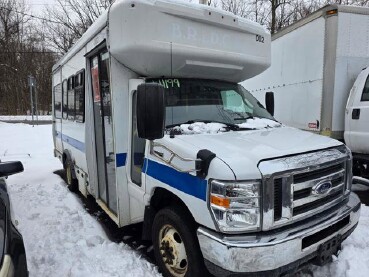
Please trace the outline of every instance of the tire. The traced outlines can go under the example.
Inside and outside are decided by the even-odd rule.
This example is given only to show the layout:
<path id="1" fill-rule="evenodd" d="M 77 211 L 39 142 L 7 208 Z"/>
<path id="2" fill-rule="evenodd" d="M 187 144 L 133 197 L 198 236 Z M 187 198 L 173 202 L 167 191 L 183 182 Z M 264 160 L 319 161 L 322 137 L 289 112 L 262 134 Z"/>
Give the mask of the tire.
<path id="1" fill-rule="evenodd" d="M 65 163 L 65 174 L 66 182 L 70 191 L 74 192 L 78 191 L 78 180 L 72 175 L 74 175 L 73 172 L 74 168 L 70 160 L 68 158 Z"/>
<path id="2" fill-rule="evenodd" d="M 201 252 L 196 234 L 196 225 L 192 218 L 185 209 L 181 209 L 177 207 L 168 207 L 159 211 L 155 216 L 152 227 L 152 238 L 155 257 L 158 265 L 164 277 L 194 277 L 199 276 L 203 277 L 208 276 L 208 272 L 205 267 L 203 257 Z"/>

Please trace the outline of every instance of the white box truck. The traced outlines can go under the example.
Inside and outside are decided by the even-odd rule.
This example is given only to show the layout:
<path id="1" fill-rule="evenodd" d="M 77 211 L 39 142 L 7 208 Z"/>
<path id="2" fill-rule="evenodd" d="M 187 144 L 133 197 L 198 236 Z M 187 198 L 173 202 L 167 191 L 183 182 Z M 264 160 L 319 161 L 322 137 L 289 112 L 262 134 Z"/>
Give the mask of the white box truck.
<path id="1" fill-rule="evenodd" d="M 53 125 L 54 153 L 61 161 L 65 169 L 69 187 L 95 198 L 99 206 L 121 227 L 136 223 L 143 222 L 143 239 L 152 241 L 157 262 L 164 276 L 207 276 L 208 271 L 217 276 L 225 276 L 244 273 L 278 275 L 295 269 L 309 260 L 323 265 L 339 250 L 341 243 L 357 226 L 360 210 L 360 202 L 357 196 L 351 193 L 352 175 L 351 169 L 352 159 L 350 150 L 340 141 L 281 125 L 238 83 L 263 72 L 270 64 L 270 35 L 258 24 L 208 6 L 175 1 L 157 0 L 117 0 L 87 31 L 75 45 L 53 68 Z"/>
<path id="2" fill-rule="evenodd" d="M 368 77 L 369 69 L 366 69 L 369 64 L 369 8 L 334 5 L 328 5 L 305 18 L 289 26 L 272 36 L 272 58 L 271 67 L 261 74 L 244 82 L 243 85 L 262 103 L 266 104 L 265 99 L 274 95 L 274 106 L 275 118 L 289 126 L 322 134 L 345 142 L 354 154 L 354 174 L 369 177 L 369 81 Z"/>

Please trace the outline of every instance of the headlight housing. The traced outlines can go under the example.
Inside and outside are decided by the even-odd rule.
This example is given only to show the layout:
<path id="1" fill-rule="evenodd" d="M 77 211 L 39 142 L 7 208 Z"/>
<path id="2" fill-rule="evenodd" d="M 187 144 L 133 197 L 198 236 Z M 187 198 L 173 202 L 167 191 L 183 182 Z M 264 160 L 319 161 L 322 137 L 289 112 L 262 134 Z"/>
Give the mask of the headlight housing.
<path id="1" fill-rule="evenodd" d="M 260 209 L 261 205 L 260 200 L 261 191 L 260 190 L 261 184 L 260 180 L 233 182 L 214 180 L 210 181 L 210 194 L 209 199 L 210 205 L 210 209 L 220 231 L 225 232 L 232 232 L 255 231 L 260 228 Z"/>

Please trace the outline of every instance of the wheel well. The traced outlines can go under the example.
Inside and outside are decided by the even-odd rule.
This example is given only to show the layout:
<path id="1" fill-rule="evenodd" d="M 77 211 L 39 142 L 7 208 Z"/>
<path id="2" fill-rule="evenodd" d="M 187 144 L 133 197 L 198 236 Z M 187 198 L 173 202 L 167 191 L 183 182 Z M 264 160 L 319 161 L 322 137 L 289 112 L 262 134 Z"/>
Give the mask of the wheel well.
<path id="1" fill-rule="evenodd" d="M 67 158 L 67 154 L 64 152 L 62 156 L 62 161 L 64 169 L 65 167 Z"/>
<path id="2" fill-rule="evenodd" d="M 152 197 L 151 196 L 150 205 L 146 206 L 145 209 L 144 220 L 143 224 L 142 237 L 143 240 L 151 240 L 151 234 L 152 224 L 156 213 L 160 210 L 166 207 L 171 206 L 175 206 L 180 207 L 181 211 L 185 212 L 195 223 L 195 221 L 190 211 L 184 202 L 177 196 L 173 193 L 163 188 L 156 188 Z"/>
<path id="3" fill-rule="evenodd" d="M 62 158 L 63 168 L 66 169 L 67 163 L 67 161 L 70 161 L 70 165 L 72 170 L 72 174 L 73 178 L 77 178 L 77 177 L 76 173 L 74 169 L 74 165 L 71 154 L 68 150 L 65 150 L 63 153 Z"/>

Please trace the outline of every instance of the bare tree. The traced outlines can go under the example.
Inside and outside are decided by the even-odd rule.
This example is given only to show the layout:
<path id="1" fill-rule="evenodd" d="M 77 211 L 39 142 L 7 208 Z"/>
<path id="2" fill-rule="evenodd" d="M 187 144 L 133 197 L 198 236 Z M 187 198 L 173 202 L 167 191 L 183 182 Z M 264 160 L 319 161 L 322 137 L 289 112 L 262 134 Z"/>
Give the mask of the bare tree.
<path id="1" fill-rule="evenodd" d="M 57 4 L 55 6 L 47 8 L 46 13 L 46 17 L 51 20 L 45 21 L 47 28 L 46 35 L 52 47 L 63 53 L 67 52 L 70 47 L 74 44 L 77 39 L 79 39 L 88 28 L 114 0 L 56 0 Z"/>
<path id="2" fill-rule="evenodd" d="M 44 38 L 40 29 L 40 22 L 33 22 L 26 5 L 23 1 L 11 0 L 0 0 L 0 105 L 0 114 L 25 114 L 30 107 L 30 97 L 27 85 L 27 76 L 32 74 L 38 80 L 39 109 L 47 111 L 50 109 L 51 99 L 51 81 L 50 74 L 52 65 L 55 61 L 56 55 L 49 50 L 45 45 Z"/>
<path id="3" fill-rule="evenodd" d="M 221 6 L 223 10 L 228 11 L 236 15 L 243 17 L 248 17 L 251 12 L 250 10 L 250 6 L 246 0 L 221 0 Z"/>

